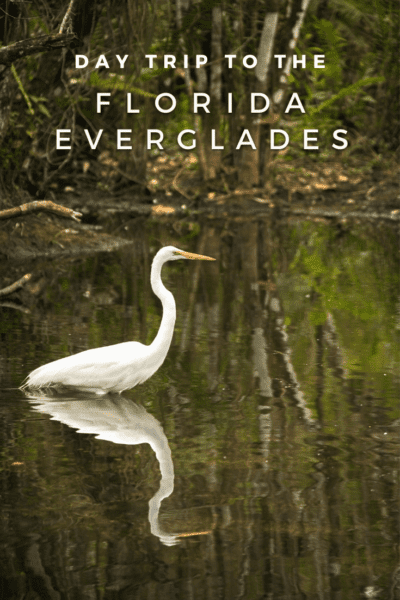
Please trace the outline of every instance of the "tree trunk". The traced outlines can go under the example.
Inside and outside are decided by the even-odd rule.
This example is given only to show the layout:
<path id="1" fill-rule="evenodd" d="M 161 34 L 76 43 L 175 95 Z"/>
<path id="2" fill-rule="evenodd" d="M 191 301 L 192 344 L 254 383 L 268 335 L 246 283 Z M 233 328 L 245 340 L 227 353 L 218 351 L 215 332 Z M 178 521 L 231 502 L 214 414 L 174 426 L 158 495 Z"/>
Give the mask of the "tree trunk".
<path id="1" fill-rule="evenodd" d="M 265 144 L 261 134 L 266 134 L 265 127 L 261 127 L 261 117 L 262 113 L 251 114 L 249 108 L 246 117 L 247 129 L 248 129 L 256 147 L 255 151 L 251 146 L 245 146 L 241 151 L 241 167 L 239 173 L 239 182 L 243 187 L 248 188 L 259 186 L 264 174 L 264 167 L 262 158 L 265 158 Z M 264 23 L 259 45 L 257 59 L 257 65 L 255 69 L 255 77 L 254 86 L 252 91 L 266 94 L 268 87 L 268 79 L 272 57 L 275 37 L 278 21 L 278 12 L 267 13 L 264 19 Z"/>
<path id="2" fill-rule="evenodd" d="M 210 81 L 211 113 L 209 121 L 212 129 L 215 133 L 216 146 L 221 146 L 223 141 L 220 130 L 221 114 L 222 82 L 222 12 L 220 7 L 214 7 L 212 10 L 212 27 L 211 50 L 211 70 Z M 209 179 L 215 179 L 219 173 L 221 165 L 222 155 L 222 150 L 212 150 L 209 154 L 209 171 L 208 173 Z M 208 141 L 210 144 L 210 137 Z"/>
<path id="3" fill-rule="evenodd" d="M 0 142 L 4 137 L 6 133 L 8 128 L 11 109 L 12 81 L 13 83 L 11 72 L 8 67 L 2 66 L 4 67 L 0 67 L 1 71 L 0 76 Z"/>

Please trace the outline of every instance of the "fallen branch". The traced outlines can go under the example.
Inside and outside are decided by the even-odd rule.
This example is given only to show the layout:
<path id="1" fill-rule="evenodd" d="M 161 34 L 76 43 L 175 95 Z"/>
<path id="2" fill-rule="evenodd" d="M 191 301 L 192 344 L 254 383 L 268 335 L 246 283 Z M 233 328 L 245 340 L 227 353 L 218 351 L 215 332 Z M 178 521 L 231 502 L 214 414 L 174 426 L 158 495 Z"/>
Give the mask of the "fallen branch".
<path id="1" fill-rule="evenodd" d="M 4 47 L 0 49 L 0 64 L 9 66 L 15 61 L 25 56 L 41 52 L 73 45 L 72 46 L 78 45 L 79 41 L 78 37 L 72 33 L 68 33 L 66 34 L 60 34 L 44 35 L 22 40 Z"/>
<path id="2" fill-rule="evenodd" d="M 0 219 L 6 219 L 18 217 L 25 213 L 44 211 L 47 212 L 51 212 L 66 218 L 70 218 L 78 222 L 82 214 L 66 207 L 56 204 L 51 201 L 35 201 L 23 204 L 19 206 L 0 211 Z"/>
<path id="3" fill-rule="evenodd" d="M 27 273 L 29 274 L 26 274 L 21 278 L 17 281 L 10 285 L 2 289 L 0 289 L 0 297 L 6 296 L 9 295 L 18 289 L 22 287 L 31 279 L 32 275 L 33 274 Z"/>

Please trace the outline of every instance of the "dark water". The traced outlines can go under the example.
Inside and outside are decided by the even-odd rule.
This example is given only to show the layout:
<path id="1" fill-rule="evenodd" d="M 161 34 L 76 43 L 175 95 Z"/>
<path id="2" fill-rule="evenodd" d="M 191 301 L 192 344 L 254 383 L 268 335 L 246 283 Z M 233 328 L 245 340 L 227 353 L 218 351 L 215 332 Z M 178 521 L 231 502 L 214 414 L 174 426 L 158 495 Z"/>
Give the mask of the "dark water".
<path id="1" fill-rule="evenodd" d="M 117 253 L 49 262 L 39 260 L 33 267 L 37 291 L 25 299 L 29 313 L 9 306 L 1 306 L 0 408 L 1 424 L 0 597 L 6 599 L 245 599 L 298 600 L 398 599 L 400 575 L 398 557 L 400 386 L 398 249 L 395 231 L 389 227 L 296 222 L 181 223 L 174 226 L 133 220 L 124 232 L 134 240 L 133 247 Z M 149 277 L 152 256 L 161 246 L 170 244 L 217 258 L 215 264 L 182 261 L 164 266 L 163 281 L 176 297 L 178 315 L 174 338 L 166 362 L 148 382 L 120 396 L 94 396 L 69 392 L 61 396 L 26 396 L 16 388 L 31 369 L 79 350 L 135 339 L 150 343 L 160 323 L 160 303 L 151 292 Z"/>

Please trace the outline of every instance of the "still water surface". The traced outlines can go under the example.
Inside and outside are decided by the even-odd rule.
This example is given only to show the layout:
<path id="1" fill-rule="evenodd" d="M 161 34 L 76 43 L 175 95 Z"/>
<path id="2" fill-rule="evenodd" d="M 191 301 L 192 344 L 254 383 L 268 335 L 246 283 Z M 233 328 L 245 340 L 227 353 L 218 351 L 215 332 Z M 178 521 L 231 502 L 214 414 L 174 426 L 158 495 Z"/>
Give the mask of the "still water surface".
<path id="1" fill-rule="evenodd" d="M 219 224 L 182 223 L 179 228 L 144 221 L 127 223 L 125 231 L 134 245 L 116 253 L 48 262 L 42 260 L 33 265 L 37 287 L 27 301 L 30 313 L 1 306 L 1 444 L 0 597 L 6 599 L 197 599 L 345 600 L 357 598 L 398 599 L 400 575 L 398 563 L 399 433 L 399 290 L 396 233 L 389 227 L 334 226 L 324 223 L 254 221 Z M 216 263 L 169 262 L 163 269 L 163 281 L 176 297 L 178 315 L 174 338 L 166 362 L 148 382 L 122 395 L 99 396 L 68 392 L 59 395 L 27 394 L 15 389 L 32 368 L 83 349 L 135 339 L 150 344 L 158 329 L 162 308 L 150 289 L 149 276 L 152 256 L 164 244 L 215 257 Z"/>

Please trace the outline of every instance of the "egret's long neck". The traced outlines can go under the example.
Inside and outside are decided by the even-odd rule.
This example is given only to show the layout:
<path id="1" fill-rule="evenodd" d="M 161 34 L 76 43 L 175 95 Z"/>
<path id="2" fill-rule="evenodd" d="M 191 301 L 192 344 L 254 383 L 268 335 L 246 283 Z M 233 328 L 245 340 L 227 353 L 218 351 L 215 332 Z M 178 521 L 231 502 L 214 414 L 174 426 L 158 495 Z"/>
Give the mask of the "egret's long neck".
<path id="1" fill-rule="evenodd" d="M 151 275 L 151 285 L 154 292 L 162 302 L 163 310 L 163 314 L 161 324 L 158 333 L 151 346 L 156 351 L 158 356 L 164 360 L 170 346 L 173 334 L 176 317 L 176 307 L 174 298 L 171 292 L 166 289 L 161 280 L 161 271 L 164 261 L 156 256 L 152 264 Z"/>

